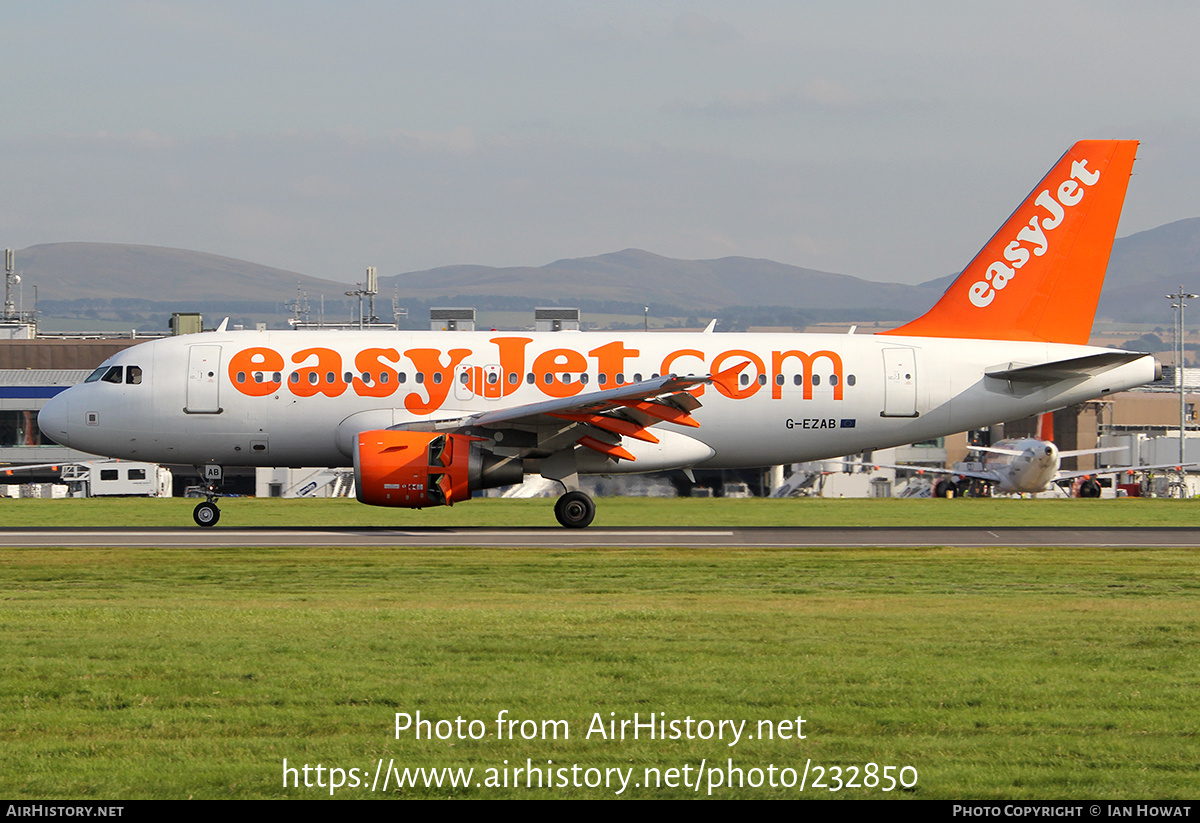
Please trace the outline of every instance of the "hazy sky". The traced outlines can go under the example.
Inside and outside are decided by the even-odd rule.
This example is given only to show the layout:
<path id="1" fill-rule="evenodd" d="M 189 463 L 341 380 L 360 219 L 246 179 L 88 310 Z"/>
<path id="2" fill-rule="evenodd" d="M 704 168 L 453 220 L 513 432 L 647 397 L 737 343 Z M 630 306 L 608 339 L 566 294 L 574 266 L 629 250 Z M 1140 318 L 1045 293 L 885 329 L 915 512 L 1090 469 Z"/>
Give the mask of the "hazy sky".
<path id="1" fill-rule="evenodd" d="M 0 75 L 0 246 L 72 241 L 135 243 L 205 251 L 350 282 L 369 264 L 386 274 L 450 264 L 531 265 L 634 247 L 687 260 L 743 255 L 880 280 L 915 282 L 959 271 L 1063 152 L 1077 139 L 1118 137 L 1142 140 L 1119 235 L 1200 215 L 1199 5 L 1191 2 L 540 2 L 516 0 L 460 2 L 42 2 L 5 3 Z"/>

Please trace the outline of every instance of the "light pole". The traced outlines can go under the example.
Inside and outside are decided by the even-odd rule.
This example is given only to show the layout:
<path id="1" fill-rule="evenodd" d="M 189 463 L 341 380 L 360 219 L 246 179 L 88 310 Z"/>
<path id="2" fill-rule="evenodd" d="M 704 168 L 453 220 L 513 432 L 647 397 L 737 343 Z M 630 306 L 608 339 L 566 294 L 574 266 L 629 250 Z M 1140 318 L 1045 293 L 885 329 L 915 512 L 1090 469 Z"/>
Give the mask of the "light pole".
<path id="1" fill-rule="evenodd" d="M 1185 346 L 1184 341 L 1184 310 L 1187 306 L 1184 299 L 1196 299 L 1198 295 L 1184 292 L 1181 284 L 1178 293 L 1165 295 L 1167 299 L 1173 300 L 1172 308 L 1176 310 L 1175 326 L 1176 338 L 1176 370 L 1179 392 L 1179 459 L 1181 464 L 1186 462 L 1185 449 L 1185 427 L 1186 421 L 1185 410 L 1184 363 Z"/>

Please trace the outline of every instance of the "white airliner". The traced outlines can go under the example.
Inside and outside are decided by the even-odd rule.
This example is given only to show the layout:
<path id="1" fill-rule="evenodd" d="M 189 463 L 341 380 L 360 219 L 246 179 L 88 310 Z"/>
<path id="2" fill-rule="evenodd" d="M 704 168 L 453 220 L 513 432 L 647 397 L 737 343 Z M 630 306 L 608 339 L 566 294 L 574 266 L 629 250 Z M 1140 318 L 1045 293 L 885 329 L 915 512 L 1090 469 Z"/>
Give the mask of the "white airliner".
<path id="1" fill-rule="evenodd" d="M 579 474 L 751 467 L 809 461 L 914 442 L 1039 413 L 1152 381 L 1159 366 L 1151 355 L 1086 346 L 1138 142 L 1085 140 L 1066 153 L 927 314 L 896 330 L 872 335 L 306 331 L 218 331 L 148 342 L 114 355 L 84 381 L 47 402 L 38 423 L 51 440 L 91 453 L 150 462 L 196 465 L 209 478 L 219 477 L 223 466 L 354 466 L 358 499 L 368 504 L 412 508 L 455 504 L 480 489 L 515 483 L 531 472 L 561 482 L 565 491 L 554 509 L 564 527 L 585 527 L 594 519 L 594 502 L 577 488 Z M 211 527 L 219 518 L 216 487 L 194 512 L 196 523 Z"/>
<path id="2" fill-rule="evenodd" d="M 1101 487 L 1095 478 L 1099 476 L 1159 470 L 1178 470 L 1195 464 L 1130 465 L 1064 472 L 1060 467 L 1063 458 L 1117 451 L 1124 451 L 1124 447 L 1113 447 L 1060 451 L 1053 441 L 1052 413 L 1041 415 L 1036 437 L 1001 440 L 992 446 L 972 446 L 969 450 L 984 453 L 982 469 L 948 469 L 911 465 L 874 464 L 879 467 L 943 475 L 946 479 L 934 484 L 933 493 L 937 497 L 958 496 L 969 478 L 992 485 L 994 491 L 1007 494 L 1038 494 L 1069 480 L 1083 480 L 1079 487 L 1079 497 L 1100 497 Z"/>

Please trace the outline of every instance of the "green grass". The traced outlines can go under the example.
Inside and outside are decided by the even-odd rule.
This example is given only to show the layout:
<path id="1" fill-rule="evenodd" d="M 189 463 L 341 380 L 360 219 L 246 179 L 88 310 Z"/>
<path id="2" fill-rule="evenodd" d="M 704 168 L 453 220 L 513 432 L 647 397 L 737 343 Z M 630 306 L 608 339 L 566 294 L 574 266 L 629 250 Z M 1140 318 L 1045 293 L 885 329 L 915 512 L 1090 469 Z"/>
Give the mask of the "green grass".
<path id="1" fill-rule="evenodd" d="M 1047 499 L 1043 500 L 993 499 L 718 499 L 599 498 L 594 527 L 645 526 L 994 526 L 1194 526 L 1198 501 L 1132 498 L 1111 500 Z M 367 507 L 351 499 L 305 500 L 231 498 L 219 501 L 222 513 L 218 528 L 262 526 L 421 526 L 438 527 L 481 526 L 556 526 L 552 498 L 528 500 L 477 499 L 449 507 L 414 510 Z M 136 527 L 191 527 L 191 511 L 197 499 L 91 499 L 51 500 L 25 499 L 0 500 L 5 527 L 102 527 L 116 525 Z"/>
<path id="2" fill-rule="evenodd" d="M 837 797 L 998 798 L 1194 798 L 1200 794 L 1196 738 L 1200 588 L 1194 550 L 991 549 L 707 550 L 106 549 L 0 549 L 0 795 L 12 798 L 171 798 L 328 797 L 328 789 L 283 787 L 283 762 L 362 769 L 370 780 L 379 758 L 412 767 L 474 767 L 478 783 L 485 769 L 526 764 L 628 769 L 697 767 L 733 761 L 737 768 L 886 765 L 916 767 L 920 781 L 909 791 L 843 790 Z M 668 719 L 805 720 L 805 740 L 590 740 L 583 737 L 595 713 L 605 720 L 661 711 Z M 395 739 L 394 713 L 419 711 L 427 720 L 484 720 L 489 735 L 480 740 Z M 390 791 L 394 797 L 612 797 L 602 788 L 478 788 Z M 515 719 L 569 721 L 568 740 L 498 740 L 493 732 L 501 709 Z M 716 797 L 795 797 L 795 788 L 717 788 Z M 624 797 L 691 797 L 691 788 L 629 788 Z M 339 797 L 381 797 L 362 788 L 345 788 Z"/>

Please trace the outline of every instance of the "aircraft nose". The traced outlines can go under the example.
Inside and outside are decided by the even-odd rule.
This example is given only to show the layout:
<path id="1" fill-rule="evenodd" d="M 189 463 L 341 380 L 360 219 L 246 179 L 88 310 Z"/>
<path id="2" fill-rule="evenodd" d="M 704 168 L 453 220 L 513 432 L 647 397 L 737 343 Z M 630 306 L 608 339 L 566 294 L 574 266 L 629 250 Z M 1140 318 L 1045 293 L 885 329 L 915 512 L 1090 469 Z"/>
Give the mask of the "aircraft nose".
<path id="1" fill-rule="evenodd" d="M 49 399 L 38 414 L 38 425 L 44 436 L 61 445 L 70 445 L 69 440 L 70 401 L 68 397 L 69 391 L 65 391 Z"/>

